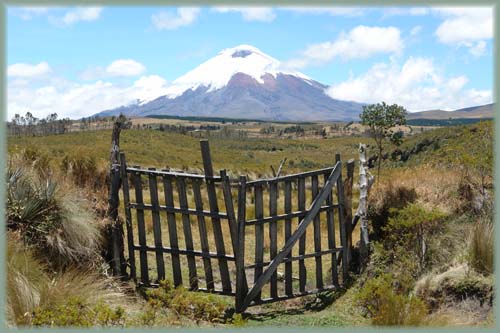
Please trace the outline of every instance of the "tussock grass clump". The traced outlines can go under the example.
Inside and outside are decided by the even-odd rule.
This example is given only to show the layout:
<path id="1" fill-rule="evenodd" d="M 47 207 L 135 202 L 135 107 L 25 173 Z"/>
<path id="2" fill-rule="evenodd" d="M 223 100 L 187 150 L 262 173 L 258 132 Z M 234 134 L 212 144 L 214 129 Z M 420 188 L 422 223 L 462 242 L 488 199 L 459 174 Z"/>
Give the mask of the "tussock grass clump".
<path id="1" fill-rule="evenodd" d="M 473 271 L 465 264 L 461 264 L 452 267 L 441 273 L 430 273 L 421 278 L 416 284 L 415 289 L 415 293 L 424 299 L 430 308 L 436 309 L 441 306 L 468 299 L 478 300 L 481 306 L 486 303 L 492 306 L 493 281 L 491 277 L 485 277 Z"/>
<path id="2" fill-rule="evenodd" d="M 494 224 L 490 221 L 479 219 L 473 227 L 471 237 L 469 243 L 469 250 L 468 257 L 469 265 L 474 268 L 478 272 L 484 274 L 492 274 L 494 269 L 493 265 L 494 261 Z"/>
<path id="3" fill-rule="evenodd" d="M 71 264 L 80 265 L 90 263 L 97 259 L 101 240 L 100 232 L 95 223 L 91 223 L 94 219 L 91 213 L 74 200 L 70 201 L 70 195 L 58 193 L 57 183 L 49 178 L 44 180 L 28 168 L 9 169 L 7 173 L 7 229 L 19 235 L 25 244 L 34 246 L 37 255 L 51 265 L 57 267 L 62 267 Z"/>
<path id="4" fill-rule="evenodd" d="M 97 303 L 101 311 L 97 313 L 94 308 L 92 316 L 105 314 L 100 312 L 109 312 L 112 310 L 99 304 L 102 299 L 109 301 L 121 299 L 125 296 L 109 287 L 114 282 L 109 279 L 100 277 L 97 273 L 86 270 L 71 269 L 52 275 L 46 265 L 37 259 L 32 250 L 24 245 L 13 235 L 9 233 L 7 256 L 7 317 L 9 324 L 22 326 L 27 325 L 52 326 L 80 324 L 71 319 L 73 314 L 79 317 Z M 81 307 L 82 303 L 87 307 Z"/>

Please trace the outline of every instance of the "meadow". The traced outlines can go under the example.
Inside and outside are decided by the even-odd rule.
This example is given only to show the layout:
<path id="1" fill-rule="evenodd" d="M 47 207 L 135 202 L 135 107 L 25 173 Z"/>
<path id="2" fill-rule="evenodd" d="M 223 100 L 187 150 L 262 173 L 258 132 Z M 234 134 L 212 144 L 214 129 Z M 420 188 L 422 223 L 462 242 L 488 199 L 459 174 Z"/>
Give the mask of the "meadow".
<path id="1" fill-rule="evenodd" d="M 174 289 L 167 283 L 156 290 L 134 290 L 133 285 L 104 278 L 105 263 L 96 259 L 101 248 L 97 230 L 105 229 L 106 184 L 111 136 L 111 130 L 79 132 L 37 137 L 10 137 L 8 142 L 9 170 L 24 169 L 32 182 L 50 178 L 59 185 L 52 204 L 60 204 L 71 214 L 95 228 L 84 233 L 96 236 L 91 250 L 75 249 L 74 258 L 62 251 L 53 250 L 48 258 L 43 250 L 55 247 L 51 230 L 46 233 L 51 237 L 26 237 L 26 228 L 11 228 L 9 232 L 9 268 L 29 282 L 24 295 L 13 293 L 9 294 L 10 323 L 14 325 L 142 326 L 287 325 L 322 326 L 399 325 L 448 326 L 492 325 L 492 249 L 492 125 L 490 121 L 471 125 L 431 129 L 408 136 L 400 147 L 387 146 L 387 153 L 397 149 L 408 152 L 408 160 L 387 158 L 383 163 L 382 172 L 370 194 L 370 231 L 372 242 L 371 260 L 363 271 L 353 271 L 351 286 L 340 292 L 308 297 L 252 308 L 249 315 L 228 317 L 224 312 L 232 299 Z M 340 153 L 343 161 L 358 158 L 358 143 L 372 143 L 366 136 L 288 137 L 267 136 L 226 138 L 209 132 L 200 134 L 209 139 L 214 170 L 226 169 L 231 178 L 245 175 L 251 179 L 272 177 L 271 165 L 276 169 L 285 157 L 283 175 L 333 166 L 336 153 Z M 132 128 L 122 132 L 120 146 L 127 156 L 127 164 L 204 173 L 198 137 L 184 134 Z M 56 291 L 36 275 L 46 278 L 76 286 Z M 78 321 L 71 313 L 57 314 L 65 304 L 64 299 L 69 300 L 68 308 L 81 309 Z M 74 279 L 75 271 L 90 272 L 80 288 Z M 153 243 L 151 216 L 146 216 L 147 242 Z M 353 209 L 358 206 L 357 166 L 354 181 Z M 40 303 L 41 291 L 48 295 L 58 294 L 53 302 Z M 268 124 L 252 124 L 248 130 L 261 134 Z M 20 225 L 21 217 L 22 207 L 12 213 L 13 221 Z M 23 269 L 21 257 L 33 262 L 31 271 Z M 62 264 L 50 267 L 54 257 L 68 259 Z M 20 279 L 8 280 L 13 289 L 19 288 Z M 193 206 L 192 192 L 188 191 L 188 204 Z M 88 317 L 87 313 L 99 313 L 96 320 Z M 359 237 L 356 229 L 352 240 L 355 245 Z M 78 240 L 82 247 L 91 238 Z M 63 234 L 72 234 L 63 224 Z M 314 268 L 308 278 L 314 282 Z M 254 211 L 248 210 L 248 216 L 253 217 Z M 79 288 L 80 295 L 71 295 Z M 153 252 L 149 261 L 154 262 Z"/>

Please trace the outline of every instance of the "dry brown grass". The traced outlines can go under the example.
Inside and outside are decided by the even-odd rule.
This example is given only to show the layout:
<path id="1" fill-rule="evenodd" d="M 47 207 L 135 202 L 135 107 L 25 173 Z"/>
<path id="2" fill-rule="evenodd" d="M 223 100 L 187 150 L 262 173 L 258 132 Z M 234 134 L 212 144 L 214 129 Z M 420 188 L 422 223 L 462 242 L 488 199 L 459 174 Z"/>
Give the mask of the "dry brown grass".
<path id="1" fill-rule="evenodd" d="M 372 191 L 371 196 L 376 198 L 377 194 L 382 192 L 390 183 L 394 186 L 404 186 L 410 188 L 414 188 L 417 194 L 417 202 L 429 209 L 437 209 L 450 214 L 456 211 L 457 207 L 461 206 L 461 202 L 456 193 L 461 176 L 459 171 L 451 168 L 438 168 L 424 165 L 419 167 L 405 168 L 387 169 L 382 172 L 381 181 L 376 183 Z"/>

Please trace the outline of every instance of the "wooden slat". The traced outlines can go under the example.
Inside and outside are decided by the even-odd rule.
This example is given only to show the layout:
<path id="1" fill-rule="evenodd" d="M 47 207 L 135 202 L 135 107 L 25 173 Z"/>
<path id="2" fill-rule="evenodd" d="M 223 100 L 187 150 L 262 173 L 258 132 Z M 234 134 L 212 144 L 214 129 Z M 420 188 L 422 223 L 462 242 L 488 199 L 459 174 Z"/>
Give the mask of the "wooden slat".
<path id="1" fill-rule="evenodd" d="M 305 211 L 305 201 L 306 197 L 305 186 L 305 178 L 300 177 L 302 178 L 298 178 L 298 211 Z M 304 292 L 307 280 L 307 274 L 304 260 L 299 260 L 299 288 L 300 292 Z M 300 239 L 299 244 L 299 255 L 304 255 L 306 246 L 306 232 L 304 232 Z M 303 214 L 299 219 L 299 224 L 303 216 Z"/>
<path id="2" fill-rule="evenodd" d="M 236 298 L 235 302 L 236 312 L 241 313 L 240 309 L 248 289 L 247 284 L 245 270 L 245 264 L 244 260 L 245 254 L 245 230 L 246 208 L 246 177 L 242 176 L 240 178 L 240 184 L 238 192 L 238 227 L 237 252 L 235 252 L 236 262 Z"/>
<path id="3" fill-rule="evenodd" d="M 255 263 L 262 263 L 264 255 L 264 227 L 261 223 L 255 226 Z M 257 184 L 254 188 L 255 208 L 255 218 L 258 219 L 263 217 L 263 199 L 262 186 Z M 254 274 L 254 282 L 256 282 L 262 273 L 262 267 L 256 267 Z M 260 298 L 261 293 L 259 292 L 256 298 Z"/>
<path id="4" fill-rule="evenodd" d="M 208 197 L 210 209 L 212 213 L 219 213 L 215 184 L 211 178 L 213 178 L 213 170 L 208 140 L 201 140 L 200 143 L 205 175 L 207 177 L 206 181 Z M 213 230 L 217 253 L 222 254 L 226 254 L 222 230 L 220 220 L 218 217 L 212 217 Z M 232 290 L 231 285 L 227 261 L 223 259 L 219 259 L 219 266 L 221 277 L 222 287 L 224 291 L 229 292 Z"/>
<path id="5" fill-rule="evenodd" d="M 134 244 L 134 240 L 132 222 L 132 218 L 130 206 L 129 183 L 128 175 L 126 170 L 127 170 L 125 154 L 120 152 L 120 167 L 122 182 L 123 198 L 124 202 L 125 216 L 125 221 L 127 233 L 128 251 L 129 256 L 130 272 L 130 278 L 136 281 L 135 253 L 133 248 Z"/>
<path id="6" fill-rule="evenodd" d="M 347 245 L 347 238 L 345 224 L 345 215 L 344 217 L 345 203 L 344 190 L 343 185 L 342 176 L 341 173 L 337 180 L 336 187 L 337 185 L 337 194 L 340 206 L 338 210 L 339 214 L 339 221 L 341 237 L 341 244 L 343 249 L 342 254 L 342 271 L 343 279 L 342 281 L 345 286 L 348 277 L 349 263 L 349 249 Z M 337 164 L 341 165 L 340 153 L 335 156 Z"/>
<path id="7" fill-rule="evenodd" d="M 314 244 L 315 252 L 317 253 L 321 252 L 321 233 L 320 216 L 319 212 L 314 218 L 313 226 L 314 230 L 313 229 L 314 235 Z M 322 259 L 320 255 L 315 258 L 316 270 L 316 286 L 319 290 L 323 287 L 322 266 Z M 316 198 L 318 194 L 318 177 L 319 176 L 315 175 L 311 177 L 311 190 L 312 198 Z"/>
<path id="8" fill-rule="evenodd" d="M 334 210 L 333 208 L 326 211 L 327 218 L 327 229 L 328 245 L 329 249 L 336 248 L 335 227 L 334 216 Z M 338 287 L 339 285 L 338 275 L 337 268 L 337 257 L 336 252 L 332 252 L 331 259 L 331 268 L 332 284 Z M 326 201 L 327 205 L 332 205 L 333 200 L 332 195 L 331 189 Z M 326 175 L 324 181 L 326 183 L 328 177 Z"/>
<path id="9" fill-rule="evenodd" d="M 277 221 L 272 221 L 269 225 L 270 249 L 270 259 L 273 260 L 277 254 Z M 278 190 L 277 187 L 277 183 L 271 183 L 269 186 L 269 212 L 270 216 L 275 216 L 277 213 L 277 194 Z M 277 282 L 277 271 L 271 275 L 270 282 L 270 291 L 271 297 L 278 297 Z"/>
<path id="10" fill-rule="evenodd" d="M 169 238 L 170 247 L 173 249 L 178 249 L 178 239 L 177 232 L 176 219 L 175 214 L 171 212 L 167 212 L 167 218 Z M 174 286 L 178 286 L 182 285 L 182 274 L 181 269 L 180 258 L 178 253 L 172 253 L 171 257 L 172 261 L 172 267 L 174 283 Z M 171 178 L 168 176 L 164 177 L 163 176 L 164 194 L 166 206 L 170 207 L 174 207 L 173 190 Z"/>
<path id="11" fill-rule="evenodd" d="M 146 233 L 144 219 L 144 211 L 140 209 L 137 209 L 137 220 L 139 243 L 142 246 L 146 246 Z M 140 262 L 141 276 L 141 280 L 145 285 L 149 284 L 148 264 L 147 259 L 147 253 L 144 251 L 140 251 Z M 143 202 L 142 186 L 140 174 L 133 174 L 133 182 L 134 184 L 136 201 L 139 203 Z"/>
<path id="12" fill-rule="evenodd" d="M 221 181 L 223 189 L 224 200 L 227 214 L 231 238 L 231 242 L 233 247 L 233 253 L 237 253 L 237 236 L 238 238 L 237 229 L 237 224 L 232 197 L 231 187 L 229 182 L 229 178 L 226 173 L 226 170 L 221 170 L 220 173 Z"/>
<path id="13" fill-rule="evenodd" d="M 205 220 L 203 215 L 197 215 L 199 228 L 201 248 L 203 253 L 209 253 L 209 248 L 208 235 Z M 203 260 L 205 276 L 208 291 L 214 289 L 214 285 L 212 267 L 210 258 L 204 258 Z M 203 201 L 201 195 L 200 185 L 201 181 L 197 179 L 193 179 L 193 191 L 196 210 L 203 211 Z"/>
<path id="14" fill-rule="evenodd" d="M 278 254 L 272 261 L 267 268 L 258 279 L 248 293 L 241 307 L 245 309 L 256 297 L 262 288 L 269 280 L 271 276 L 276 270 L 278 266 L 289 254 L 295 244 L 304 233 L 306 229 L 318 212 L 322 202 L 326 199 L 333 185 L 340 176 L 341 170 L 339 161 L 335 166 L 327 181 L 322 189 L 311 205 L 309 211 L 299 224 L 298 228 L 292 235 Z"/>
<path id="15" fill-rule="evenodd" d="M 163 247 L 162 240 L 162 233 L 160 221 L 160 216 L 158 195 L 157 188 L 157 177 L 153 173 L 148 175 L 151 204 L 153 208 L 152 213 L 153 229 L 153 233 L 155 246 L 158 250 L 156 252 L 156 262 L 158 277 L 158 281 L 165 280 L 165 271 L 163 253 L 160 249 Z M 150 168 L 150 170 L 155 170 L 154 168 Z"/>
<path id="16" fill-rule="evenodd" d="M 284 204 L 285 214 L 289 214 L 292 209 L 292 203 L 291 199 L 292 195 L 292 191 L 291 180 L 285 181 L 284 194 Z M 285 293 L 290 296 L 293 294 L 292 268 L 292 263 L 288 261 L 285 265 Z M 288 217 L 285 221 L 285 243 L 289 239 L 292 233 L 292 225 L 291 227 L 292 220 Z"/>
<path id="17" fill-rule="evenodd" d="M 187 251 L 193 251 L 194 247 L 191 228 L 190 219 L 188 214 L 182 214 L 182 219 L 183 229 L 186 247 Z M 191 290 L 196 290 L 198 287 L 198 280 L 196 268 L 196 263 L 194 255 L 187 254 L 187 258 L 189 273 L 189 284 Z M 180 177 L 179 176 L 176 180 L 179 199 L 179 204 L 181 208 L 188 208 L 187 194 L 186 191 L 185 179 Z"/>

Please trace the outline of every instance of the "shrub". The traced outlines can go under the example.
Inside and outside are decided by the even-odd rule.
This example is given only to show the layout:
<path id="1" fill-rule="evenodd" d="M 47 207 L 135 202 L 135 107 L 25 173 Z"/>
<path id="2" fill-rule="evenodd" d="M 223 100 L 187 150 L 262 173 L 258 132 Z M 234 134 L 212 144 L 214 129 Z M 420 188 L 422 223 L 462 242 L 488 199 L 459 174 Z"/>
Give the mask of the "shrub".
<path id="1" fill-rule="evenodd" d="M 146 296 L 150 305 L 155 309 L 162 307 L 167 307 L 172 310 L 178 315 L 186 316 L 196 321 L 203 320 L 212 322 L 223 321 L 227 304 L 219 298 L 214 295 L 197 293 L 188 291 L 181 286 L 174 288 L 169 280 L 160 281 L 160 288 L 146 291 Z"/>
<path id="2" fill-rule="evenodd" d="M 22 150 L 20 155 L 21 159 L 24 163 L 29 165 L 42 176 L 48 176 L 52 171 L 50 165 L 51 158 L 47 153 L 32 145 L 26 147 L 26 148 Z"/>
<path id="3" fill-rule="evenodd" d="M 494 235 L 493 222 L 479 219 L 473 228 L 471 237 L 469 243 L 468 257 L 469 265 L 474 268 L 477 272 L 485 274 L 493 274 L 494 246 Z"/>
<path id="4" fill-rule="evenodd" d="M 101 188 L 106 185 L 108 170 L 100 166 L 97 161 L 96 157 L 89 152 L 78 148 L 76 151 L 66 153 L 61 162 L 61 171 L 70 176 L 73 181 L 77 186 L 82 187 L 89 186 L 93 188 Z"/>
<path id="5" fill-rule="evenodd" d="M 83 327 L 98 326 L 102 327 L 113 326 L 125 326 L 124 309 L 120 307 L 113 309 L 108 305 L 101 301 L 93 305 L 77 297 L 72 297 L 65 302 L 52 308 L 43 308 L 39 307 L 34 310 L 31 322 L 32 326 L 53 327 L 63 327 L 67 326 L 76 327 Z"/>
<path id="6" fill-rule="evenodd" d="M 421 300 L 414 296 L 407 296 L 403 294 L 396 293 L 393 288 L 394 281 L 391 275 L 385 274 L 377 278 L 368 281 L 358 293 L 355 299 L 358 305 L 362 307 L 371 318 L 372 324 L 380 326 L 419 326 L 423 324 L 428 312 L 425 304 Z"/>
<path id="7" fill-rule="evenodd" d="M 400 209 L 413 202 L 418 198 L 415 189 L 400 185 L 394 186 L 391 182 L 385 187 L 379 188 L 377 192 L 370 195 L 370 198 L 373 198 L 369 204 L 368 217 L 370 219 L 373 230 L 373 234 L 371 239 L 375 240 L 383 238 L 385 236 L 383 229 L 387 222 L 390 214 L 390 209 Z"/>
<path id="8" fill-rule="evenodd" d="M 420 274 L 427 264 L 432 259 L 433 251 L 438 251 L 441 249 L 436 249 L 430 246 L 430 237 L 442 228 L 442 222 L 447 216 L 437 209 L 429 210 L 425 209 L 421 205 L 413 203 L 400 210 L 391 209 L 387 224 L 382 229 L 386 236 L 383 241 L 385 249 L 389 249 L 400 250 L 397 252 L 402 254 L 402 259 L 407 258 L 418 265 L 415 275 Z"/>

